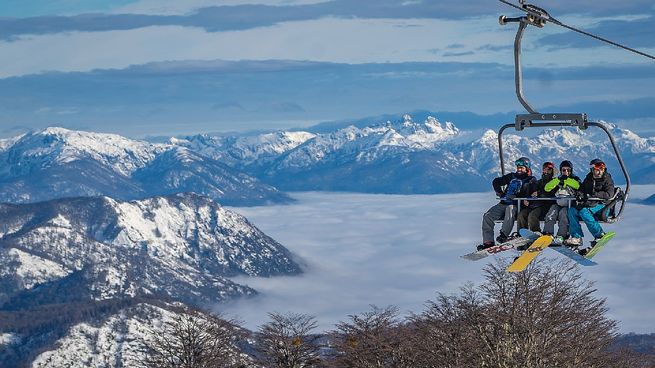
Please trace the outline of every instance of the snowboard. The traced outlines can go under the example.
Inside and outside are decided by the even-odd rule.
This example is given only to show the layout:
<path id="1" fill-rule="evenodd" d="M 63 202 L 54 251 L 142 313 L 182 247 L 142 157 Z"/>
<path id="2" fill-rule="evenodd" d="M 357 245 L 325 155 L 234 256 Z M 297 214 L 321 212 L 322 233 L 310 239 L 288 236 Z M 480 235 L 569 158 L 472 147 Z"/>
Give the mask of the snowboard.
<path id="1" fill-rule="evenodd" d="M 607 232 L 603 237 L 598 240 L 591 250 L 585 254 L 584 258 L 589 259 L 590 259 L 596 255 L 616 234 L 615 232 Z"/>
<path id="2" fill-rule="evenodd" d="M 514 249 L 517 247 L 527 245 L 538 238 L 537 234 L 532 233 L 532 235 L 528 236 L 522 236 L 511 240 L 504 243 L 498 244 L 492 247 L 466 254 L 460 257 L 468 260 L 475 261 L 485 258 L 490 255 L 496 254 L 507 250 Z"/>
<path id="3" fill-rule="evenodd" d="M 565 246 L 561 245 L 556 246 L 552 245 L 549 248 L 563 255 L 568 257 L 579 264 L 583 266 L 593 266 L 597 265 L 597 263 L 581 255 L 577 252 Z"/>
<path id="4" fill-rule="evenodd" d="M 553 237 L 549 235 L 543 235 L 534 241 L 527 250 L 526 250 L 518 257 L 514 261 L 507 269 L 508 272 L 519 272 L 524 270 L 532 261 L 537 255 L 551 244 L 553 240 Z"/>

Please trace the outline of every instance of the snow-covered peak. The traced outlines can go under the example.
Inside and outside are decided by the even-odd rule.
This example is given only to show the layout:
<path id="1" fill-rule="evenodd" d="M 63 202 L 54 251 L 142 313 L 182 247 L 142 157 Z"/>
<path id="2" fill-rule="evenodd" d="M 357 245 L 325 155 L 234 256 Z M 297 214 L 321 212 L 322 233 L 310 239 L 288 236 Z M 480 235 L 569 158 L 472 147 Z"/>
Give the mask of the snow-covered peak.
<path id="1" fill-rule="evenodd" d="M 10 163 L 23 168 L 19 172 L 29 172 L 32 166 L 36 165 L 41 168 L 49 166 L 55 163 L 64 164 L 84 159 L 91 159 L 111 167 L 117 172 L 126 176 L 135 170 L 146 165 L 159 152 L 168 149 L 168 146 L 129 139 L 116 134 L 98 133 L 71 130 L 59 127 L 50 127 L 43 130 L 23 135 L 12 144 L 5 152 L 10 154 L 8 159 Z"/>
<path id="2" fill-rule="evenodd" d="M 479 142 L 485 144 L 485 145 L 492 144 L 497 144 L 498 136 L 498 134 L 493 130 L 489 129 L 484 132 L 479 140 Z"/>
<path id="3" fill-rule="evenodd" d="M 311 139 L 315 137 L 315 134 L 302 131 L 279 131 L 275 132 L 254 135 L 234 136 L 216 136 L 204 134 L 183 138 L 171 138 L 170 143 L 174 145 L 187 147 L 203 155 L 229 164 L 246 165 L 259 161 L 265 161 L 291 150 Z"/>
<path id="4" fill-rule="evenodd" d="M 414 122 L 413 118 L 409 115 L 405 114 L 402 121 L 398 124 L 393 124 L 387 121 L 387 126 L 394 129 L 400 134 L 407 138 L 411 142 L 421 145 L 431 145 L 435 143 L 451 139 L 459 134 L 459 130 L 452 122 L 447 122 L 444 127 L 439 121 L 438 119 L 429 115 L 423 123 Z"/>
<path id="5" fill-rule="evenodd" d="M 554 147 L 566 149 L 572 147 L 586 147 L 594 144 L 587 136 L 584 132 L 576 128 L 574 129 L 552 129 L 546 130 L 532 140 L 534 145 L 549 147 Z"/>

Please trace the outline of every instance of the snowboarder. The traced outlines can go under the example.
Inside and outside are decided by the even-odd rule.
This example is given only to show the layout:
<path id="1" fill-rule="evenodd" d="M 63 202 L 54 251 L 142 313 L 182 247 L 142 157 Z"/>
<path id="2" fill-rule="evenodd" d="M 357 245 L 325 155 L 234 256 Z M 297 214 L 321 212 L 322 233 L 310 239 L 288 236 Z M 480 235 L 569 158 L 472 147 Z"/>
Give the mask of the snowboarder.
<path id="1" fill-rule="evenodd" d="M 565 199 L 560 199 L 551 205 L 545 217 L 544 234 L 554 235 L 554 230 L 555 222 L 559 223 L 557 234 L 554 238 L 553 243 L 560 245 L 569 237 L 569 227 L 568 216 L 569 200 Z M 554 191 L 554 197 L 575 197 L 577 191 L 580 187 L 580 178 L 573 174 L 573 166 L 570 161 L 565 160 L 560 163 L 560 173 L 559 177 L 553 179 L 545 185 L 545 190 L 551 193 Z"/>
<path id="2" fill-rule="evenodd" d="M 605 202 L 607 202 L 613 197 L 615 188 L 611 175 L 607 172 L 605 163 L 599 159 L 595 159 L 590 162 L 590 171 L 585 178 L 578 193 L 578 201 L 576 206 L 569 208 L 568 212 L 569 224 L 571 236 L 568 240 L 567 244 L 573 247 L 578 247 L 582 245 L 583 233 L 579 220 L 584 221 L 588 229 L 595 239 L 592 242 L 590 248 L 580 249 L 580 254 L 584 255 L 591 249 L 597 240 L 603 237 L 605 233 L 594 215 L 605 208 Z M 589 199 L 591 198 L 597 198 L 601 200 Z"/>
<path id="3" fill-rule="evenodd" d="M 499 235 L 496 239 L 500 244 L 510 240 L 510 236 L 516 217 L 516 202 L 513 198 L 520 197 L 526 197 L 529 192 L 529 186 L 535 179 L 531 174 L 531 164 L 529 159 L 525 157 L 521 157 L 515 161 L 516 168 L 516 172 L 507 174 L 501 177 L 497 177 L 492 181 L 492 185 L 498 197 L 500 197 L 500 202 L 492 207 L 483 215 L 482 230 L 483 243 L 477 246 L 478 250 L 486 249 L 495 245 L 494 238 L 494 229 L 495 221 L 503 218 L 503 224 Z"/>
<path id="4" fill-rule="evenodd" d="M 526 207 L 521 209 L 518 215 L 517 224 L 517 229 L 527 228 L 534 232 L 541 232 L 540 225 L 540 220 L 546 215 L 554 201 L 536 200 L 531 201 L 524 201 Z M 553 178 L 555 174 L 555 168 L 553 162 L 545 162 L 542 166 L 542 175 L 540 179 L 532 182 L 529 190 L 531 197 L 548 198 L 554 197 L 555 193 L 555 189 L 546 190 L 546 186 Z"/>

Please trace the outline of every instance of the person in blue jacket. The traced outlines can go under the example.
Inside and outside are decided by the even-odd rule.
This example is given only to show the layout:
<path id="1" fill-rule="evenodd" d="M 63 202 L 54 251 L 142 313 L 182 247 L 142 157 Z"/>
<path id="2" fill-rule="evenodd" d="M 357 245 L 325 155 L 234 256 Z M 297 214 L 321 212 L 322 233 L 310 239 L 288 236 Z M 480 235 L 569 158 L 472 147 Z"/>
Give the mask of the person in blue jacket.
<path id="1" fill-rule="evenodd" d="M 494 229 L 495 221 L 503 219 L 503 224 L 499 235 L 496 239 L 499 243 L 503 243 L 509 240 L 511 232 L 513 228 L 517 213 L 517 202 L 513 198 L 522 197 L 527 197 L 529 194 L 529 190 L 536 180 L 531 174 L 531 163 L 529 159 L 525 157 L 521 157 L 515 161 L 516 171 L 494 179 L 492 185 L 497 196 L 500 197 L 500 202 L 492 207 L 483 215 L 482 226 L 482 231 L 483 243 L 477 246 L 478 250 L 486 249 L 495 245 L 494 236 Z"/>

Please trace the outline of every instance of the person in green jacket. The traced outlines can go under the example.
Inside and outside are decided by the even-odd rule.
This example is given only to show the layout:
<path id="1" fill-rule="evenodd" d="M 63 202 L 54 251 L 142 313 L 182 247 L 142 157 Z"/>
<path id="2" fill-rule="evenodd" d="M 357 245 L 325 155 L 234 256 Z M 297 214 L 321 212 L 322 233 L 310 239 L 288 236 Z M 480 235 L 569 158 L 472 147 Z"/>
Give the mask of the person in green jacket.
<path id="1" fill-rule="evenodd" d="M 562 245 L 569 235 L 569 230 L 568 213 L 569 201 L 565 199 L 559 199 L 556 203 L 551 206 L 545 217 L 544 234 L 554 235 L 554 230 L 555 222 L 559 223 L 557 234 L 554 238 L 553 243 Z M 573 174 L 573 165 L 569 160 L 563 160 L 560 165 L 560 175 L 547 183 L 544 188 L 547 192 L 555 191 L 555 197 L 575 197 L 576 191 L 580 188 L 581 182 L 580 178 Z"/>

